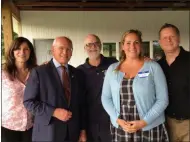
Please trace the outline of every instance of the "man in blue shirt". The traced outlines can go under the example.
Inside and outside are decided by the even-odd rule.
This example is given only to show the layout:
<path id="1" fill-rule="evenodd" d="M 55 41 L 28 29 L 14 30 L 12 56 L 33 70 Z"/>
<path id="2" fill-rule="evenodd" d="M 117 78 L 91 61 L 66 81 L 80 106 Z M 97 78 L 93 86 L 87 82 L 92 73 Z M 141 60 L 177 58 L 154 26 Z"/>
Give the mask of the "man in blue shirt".
<path id="1" fill-rule="evenodd" d="M 57 37 L 54 41 L 51 49 L 53 57 L 50 62 L 33 69 L 30 74 L 26 87 L 24 95 L 24 105 L 29 111 L 33 113 L 35 117 L 34 122 L 32 138 L 32 141 L 40 142 L 44 141 L 53 142 L 64 142 L 73 141 L 71 142 L 86 141 L 85 124 L 85 115 L 83 102 L 84 98 L 83 96 L 84 92 L 84 87 L 83 78 L 82 72 L 70 65 L 68 63 L 72 55 L 73 47 L 72 42 L 69 38 L 65 37 Z"/>
<path id="2" fill-rule="evenodd" d="M 85 63 L 79 66 L 78 69 L 82 70 L 85 74 L 86 94 L 87 124 L 87 141 L 94 142 L 111 142 L 110 127 L 110 119 L 108 115 L 104 109 L 101 102 L 101 95 L 104 78 L 106 71 L 110 64 L 117 62 L 116 58 L 110 57 L 105 57 L 100 53 L 101 51 L 101 42 L 99 37 L 93 34 L 89 34 L 85 39 L 84 44 L 84 48 L 88 56 Z"/>

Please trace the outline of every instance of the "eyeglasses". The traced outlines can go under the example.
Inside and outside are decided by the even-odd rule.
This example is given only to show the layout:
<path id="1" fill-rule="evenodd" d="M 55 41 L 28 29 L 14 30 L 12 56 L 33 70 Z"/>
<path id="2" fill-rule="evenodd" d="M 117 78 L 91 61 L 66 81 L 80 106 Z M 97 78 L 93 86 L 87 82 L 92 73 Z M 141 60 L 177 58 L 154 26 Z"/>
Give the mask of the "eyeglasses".
<path id="1" fill-rule="evenodd" d="M 100 42 L 96 42 L 92 43 L 87 43 L 85 46 L 90 48 L 94 46 L 99 47 L 101 45 Z"/>

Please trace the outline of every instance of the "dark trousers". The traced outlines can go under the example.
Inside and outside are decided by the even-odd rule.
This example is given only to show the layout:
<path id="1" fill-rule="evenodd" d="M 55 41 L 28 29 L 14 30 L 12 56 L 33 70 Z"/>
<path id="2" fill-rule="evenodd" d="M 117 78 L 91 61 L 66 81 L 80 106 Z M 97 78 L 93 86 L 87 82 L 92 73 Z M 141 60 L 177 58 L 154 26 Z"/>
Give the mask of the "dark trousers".
<path id="1" fill-rule="evenodd" d="M 1 141 L 4 142 L 32 142 L 32 128 L 28 130 L 24 131 L 16 131 L 12 130 L 2 127 L 1 128 Z"/>
<path id="2" fill-rule="evenodd" d="M 90 126 L 87 128 L 87 142 L 111 142 L 111 136 L 110 129 L 109 125 L 105 127 L 106 126 L 102 126 L 105 124 L 94 124 Z"/>
<path id="3" fill-rule="evenodd" d="M 65 139 L 65 141 L 63 142 L 69 142 L 70 141 L 69 130 L 67 126 L 67 133 Z"/>

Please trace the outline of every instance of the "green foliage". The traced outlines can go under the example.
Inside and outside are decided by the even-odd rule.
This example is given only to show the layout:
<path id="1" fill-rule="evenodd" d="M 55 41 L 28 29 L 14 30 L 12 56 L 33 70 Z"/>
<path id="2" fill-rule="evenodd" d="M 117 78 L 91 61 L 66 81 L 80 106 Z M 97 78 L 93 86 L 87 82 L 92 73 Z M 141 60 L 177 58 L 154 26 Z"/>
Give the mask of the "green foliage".
<path id="1" fill-rule="evenodd" d="M 1 26 L 1 46 L 2 54 L 1 52 L 2 58 L 2 64 L 5 63 L 5 54 L 4 41 L 4 35 L 2 25 Z M 17 38 L 18 36 L 19 35 L 15 32 L 13 32 L 13 39 Z"/>
<path id="2" fill-rule="evenodd" d="M 2 52 L 2 56 L 6 55 L 5 54 L 4 41 L 4 35 L 2 25 L 1 28 L 1 46 Z M 16 39 L 18 36 L 19 35 L 15 32 L 13 32 L 13 39 Z"/>

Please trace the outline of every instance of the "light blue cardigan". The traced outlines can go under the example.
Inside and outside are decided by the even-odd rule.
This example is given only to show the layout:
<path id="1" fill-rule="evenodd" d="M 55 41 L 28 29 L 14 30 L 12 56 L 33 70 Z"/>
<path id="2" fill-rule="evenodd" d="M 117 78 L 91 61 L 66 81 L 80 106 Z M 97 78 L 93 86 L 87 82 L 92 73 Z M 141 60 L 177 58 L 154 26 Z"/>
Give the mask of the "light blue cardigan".
<path id="1" fill-rule="evenodd" d="M 135 77 L 132 85 L 134 96 L 140 119 L 146 121 L 148 125 L 147 126 L 143 128 L 143 131 L 149 130 L 163 123 L 164 123 L 165 119 L 164 111 L 166 108 L 168 104 L 168 91 L 165 77 L 163 72 L 159 64 L 153 61 L 147 61 L 149 62 L 145 62 L 143 66 Z M 111 65 L 110 66 L 107 71 L 106 74 L 104 81 L 101 99 L 104 108 L 110 116 L 112 124 L 117 128 L 118 128 L 117 120 L 120 113 L 120 90 L 122 79 L 123 81 L 124 74 L 123 72 L 117 71 L 115 70 L 119 64 L 119 62 Z M 146 75 L 143 78 L 142 74 Z"/>

